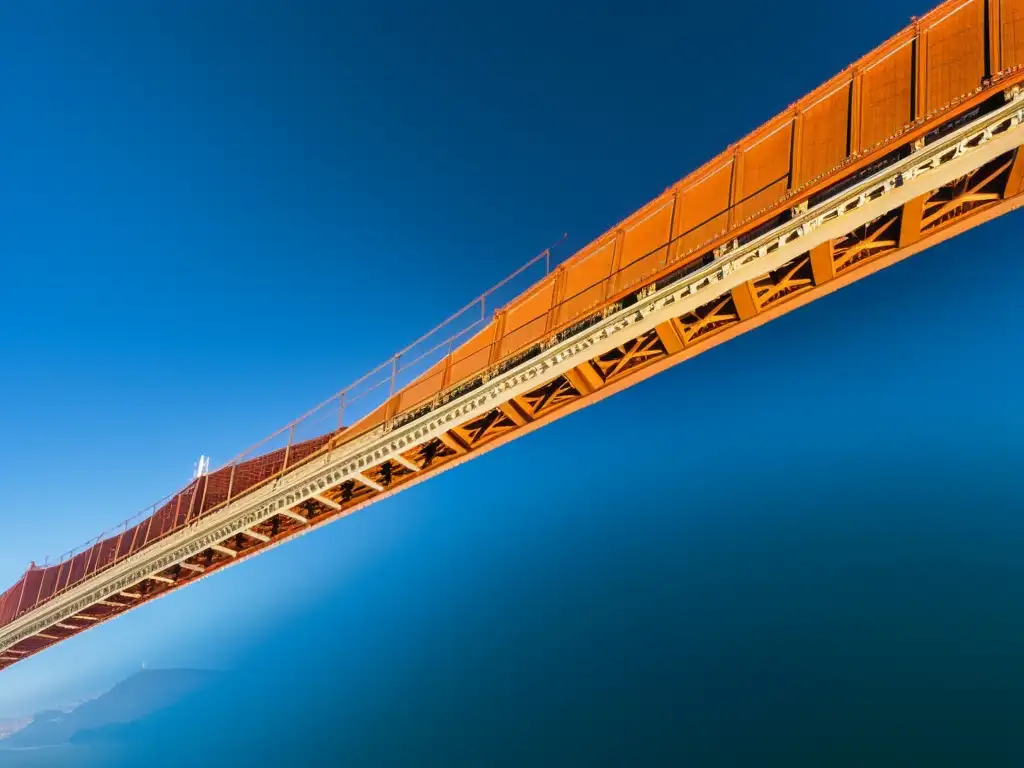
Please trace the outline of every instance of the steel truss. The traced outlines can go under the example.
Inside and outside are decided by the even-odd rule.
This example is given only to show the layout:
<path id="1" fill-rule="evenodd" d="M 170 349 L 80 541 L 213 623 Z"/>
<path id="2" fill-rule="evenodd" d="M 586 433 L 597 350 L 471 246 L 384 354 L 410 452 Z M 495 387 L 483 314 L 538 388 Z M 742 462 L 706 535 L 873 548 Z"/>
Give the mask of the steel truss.
<path id="1" fill-rule="evenodd" d="M 400 427 L 378 430 L 349 443 L 331 442 L 311 460 L 288 472 L 272 485 L 237 500 L 206 518 L 23 616 L 0 630 L 0 669 L 122 613 L 319 526 L 324 525 L 633 384 L 732 337 L 1024 203 L 1024 99 L 1017 91 L 1002 109 L 982 117 L 929 146 L 918 147 L 908 158 L 813 208 L 800 210 L 792 219 L 746 245 L 722 249 L 711 264 L 668 285 L 643 287 L 632 301 L 586 325 L 579 332 Z"/>

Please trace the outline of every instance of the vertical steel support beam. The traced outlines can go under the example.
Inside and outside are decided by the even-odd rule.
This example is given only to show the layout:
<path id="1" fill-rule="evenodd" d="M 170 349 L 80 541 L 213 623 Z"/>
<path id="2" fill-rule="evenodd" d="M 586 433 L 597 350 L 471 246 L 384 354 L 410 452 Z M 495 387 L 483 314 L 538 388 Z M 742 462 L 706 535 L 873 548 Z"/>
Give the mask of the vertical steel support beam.
<path id="1" fill-rule="evenodd" d="M 755 295 L 752 282 L 748 280 L 742 284 L 732 289 L 731 294 L 740 320 L 743 321 L 755 316 L 759 310 L 758 302 Z"/>
<path id="2" fill-rule="evenodd" d="M 282 474 L 287 471 L 289 458 L 294 438 L 295 430 L 295 424 L 293 423 L 290 428 L 289 433 L 289 438 L 284 457 L 284 462 L 282 472 Z M 204 501 L 205 499 L 205 486 L 204 488 Z"/>
<path id="3" fill-rule="evenodd" d="M 447 350 L 444 360 L 444 366 L 441 372 L 441 382 L 436 398 L 450 385 L 451 381 L 453 339 L 449 339 Z"/>
<path id="4" fill-rule="evenodd" d="M 144 541 L 142 542 L 142 546 L 147 546 L 150 542 L 150 537 L 153 521 L 153 517 L 149 516 L 146 528 L 146 535 Z M 191 508 L 194 502 L 195 493 L 192 494 L 193 497 L 190 503 L 190 515 L 191 513 Z"/>
<path id="5" fill-rule="evenodd" d="M 678 185 L 673 190 L 669 226 L 668 241 L 666 245 L 665 258 L 665 265 L 667 266 L 672 264 L 674 260 L 673 255 L 673 242 L 676 234 L 675 230 L 677 214 L 679 213 L 680 197 Z"/>
<path id="6" fill-rule="evenodd" d="M 557 326 L 558 322 L 558 317 L 560 304 L 564 300 L 567 280 L 567 268 L 563 265 L 559 265 L 554 272 L 551 304 L 548 311 L 545 323 L 545 334 L 551 334 Z"/>
<path id="7" fill-rule="evenodd" d="M 98 553 L 97 549 L 102 537 L 102 533 L 96 540 L 94 544 L 89 549 L 89 554 L 86 562 L 86 566 L 83 572 L 82 581 L 84 581 L 90 575 L 90 568 L 94 566 L 94 560 Z"/>
<path id="8" fill-rule="evenodd" d="M 202 480 L 202 476 L 193 481 L 190 497 L 189 508 L 185 518 L 185 525 L 188 525 L 192 520 L 196 507 L 196 502 L 198 495 L 199 486 Z M 142 544 L 148 544 L 151 522 L 147 530 L 146 540 Z"/>
<path id="9" fill-rule="evenodd" d="M 237 459 L 233 459 L 231 466 L 231 471 L 229 477 L 229 484 L 225 504 L 230 504 L 232 496 L 234 476 L 237 464 Z"/>
<path id="10" fill-rule="evenodd" d="M 28 569 L 26 575 L 22 583 L 14 616 L 16 618 L 20 615 L 28 582 Z"/>
<path id="11" fill-rule="evenodd" d="M 811 267 L 815 285 L 820 285 L 830 280 L 835 277 L 834 249 L 832 240 L 830 240 L 815 246 L 811 251 Z"/>
<path id="12" fill-rule="evenodd" d="M 66 560 L 62 560 L 58 568 L 58 572 L 54 587 L 54 595 L 58 594 L 62 589 L 61 584 L 61 580 L 65 564 L 71 561 Z"/>
<path id="13" fill-rule="evenodd" d="M 736 209 L 740 190 L 742 186 L 742 162 L 743 156 L 738 145 L 733 149 L 730 184 L 729 205 L 727 219 L 727 232 L 732 230 L 736 222 Z"/>
<path id="14" fill-rule="evenodd" d="M 44 566 L 44 572 L 37 589 L 37 594 L 35 599 L 32 605 L 33 608 L 39 605 L 41 597 L 42 589 L 45 579 L 45 575 L 46 569 Z"/>
<path id="15" fill-rule="evenodd" d="M 620 226 L 615 232 L 612 257 L 610 262 L 608 279 L 606 292 L 603 298 L 606 299 L 617 293 L 619 280 L 618 277 L 624 245 L 625 233 Z"/>
<path id="16" fill-rule="evenodd" d="M 1002 0 L 986 0 L 987 10 L 987 43 L 988 59 L 986 63 L 987 73 L 989 77 L 1002 70 L 1002 53 L 1001 46 L 1002 42 L 1001 11 Z"/>
<path id="17" fill-rule="evenodd" d="M 847 157 L 861 149 L 861 138 L 863 74 L 856 66 L 852 72 L 848 118 L 848 132 Z"/>
<path id="18" fill-rule="evenodd" d="M 181 495 L 180 493 L 176 495 L 174 518 L 174 525 L 178 527 L 178 521 L 181 517 L 180 513 L 181 511 Z M 183 521 L 182 524 L 183 526 L 186 521 Z"/>
<path id="19" fill-rule="evenodd" d="M 514 423 L 516 427 L 522 427 L 531 420 L 526 414 L 522 412 L 513 399 L 499 404 L 498 408 L 508 419 Z"/>
<path id="20" fill-rule="evenodd" d="M 684 346 L 681 337 L 670 321 L 659 323 L 654 329 L 658 337 L 665 349 L 667 355 L 672 355 L 682 350 Z"/>
<path id="21" fill-rule="evenodd" d="M 344 425 L 345 398 L 348 390 L 343 390 L 339 399 L 339 403 L 337 427 L 338 431 L 342 429 Z"/>
<path id="22" fill-rule="evenodd" d="M 502 338 L 505 333 L 507 318 L 507 312 L 504 310 L 498 310 L 495 314 L 493 324 L 492 337 L 488 354 L 488 361 L 487 366 L 493 365 L 500 359 Z"/>
<path id="23" fill-rule="evenodd" d="M 128 521 L 126 520 L 123 524 L 123 529 L 119 535 L 113 551 L 113 556 L 108 564 L 112 564 L 116 562 L 120 552 L 124 537 L 126 535 L 128 528 Z"/>
<path id="24" fill-rule="evenodd" d="M 134 528 L 132 540 L 126 553 L 125 557 L 131 556 L 135 551 L 136 544 L 142 525 L 140 521 Z"/>
<path id="25" fill-rule="evenodd" d="M 790 172 L 787 190 L 791 190 L 803 182 L 802 165 L 802 148 L 805 119 L 805 113 L 798 107 L 794 111 L 791 144 Z"/>
<path id="26" fill-rule="evenodd" d="M 389 401 L 394 394 L 397 380 L 398 370 L 398 363 L 399 355 L 395 355 L 392 359 L 391 372 L 389 379 L 389 392 L 388 397 Z M 483 300 L 481 300 L 481 307 L 483 307 Z"/>
<path id="27" fill-rule="evenodd" d="M 927 32 L 921 29 L 920 22 L 915 20 L 914 25 L 915 36 L 913 45 L 914 55 L 914 86 L 912 96 L 912 120 L 918 119 L 926 115 L 927 71 L 927 58 L 926 54 L 927 42 Z"/>
<path id="28" fill-rule="evenodd" d="M 388 397 L 384 405 L 384 426 L 386 430 L 390 428 L 390 424 L 393 418 L 397 415 L 401 398 L 400 394 L 396 395 L 397 387 L 397 377 L 399 373 L 399 361 L 400 355 L 397 355 L 392 358 L 392 364 L 389 385 L 389 390 Z M 481 297 L 481 308 L 483 311 L 483 305 L 484 299 Z"/>
<path id="29" fill-rule="evenodd" d="M 903 248 L 920 240 L 924 201 L 927 195 L 922 195 L 904 204 L 901 215 L 900 228 L 899 247 Z"/>
<path id="30" fill-rule="evenodd" d="M 583 396 L 591 394 L 601 387 L 604 383 L 589 361 L 581 364 L 567 371 L 563 374 L 572 386 Z"/>

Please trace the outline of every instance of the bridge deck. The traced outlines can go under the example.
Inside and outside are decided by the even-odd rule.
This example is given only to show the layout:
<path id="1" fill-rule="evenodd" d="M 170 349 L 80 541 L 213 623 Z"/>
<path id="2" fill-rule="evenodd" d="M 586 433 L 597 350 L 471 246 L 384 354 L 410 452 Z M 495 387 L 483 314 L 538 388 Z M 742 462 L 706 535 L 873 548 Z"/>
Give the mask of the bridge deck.
<path id="1" fill-rule="evenodd" d="M 600 237 L 487 318 L 481 299 L 480 318 L 415 358 L 424 369 L 403 384 L 404 357 L 397 356 L 284 431 L 285 445 L 243 457 L 193 483 L 144 515 L 51 567 L 33 567 L 0 597 L 0 669 L 116 615 L 477 455 L 920 250 L 1020 205 L 1024 188 L 1022 101 L 1017 87 L 1024 81 L 1024 0 L 960 0 L 945 3 Z M 341 430 L 345 409 L 361 398 L 365 413 Z M 299 440 L 301 433 L 319 425 L 321 434 Z"/>

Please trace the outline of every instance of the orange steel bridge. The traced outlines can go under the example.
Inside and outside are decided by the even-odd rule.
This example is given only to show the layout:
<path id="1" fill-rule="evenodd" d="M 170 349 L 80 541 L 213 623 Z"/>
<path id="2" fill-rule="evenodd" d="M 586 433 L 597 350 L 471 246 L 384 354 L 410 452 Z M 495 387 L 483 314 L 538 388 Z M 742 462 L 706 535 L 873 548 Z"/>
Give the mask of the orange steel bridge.
<path id="1" fill-rule="evenodd" d="M 633 384 L 732 337 L 1024 204 L 1024 0 L 950 0 L 932 11 L 678 183 L 553 269 L 547 251 L 383 365 L 235 460 L 52 564 L 33 566 L 0 597 L 0 670 L 168 592 L 390 495 Z"/>

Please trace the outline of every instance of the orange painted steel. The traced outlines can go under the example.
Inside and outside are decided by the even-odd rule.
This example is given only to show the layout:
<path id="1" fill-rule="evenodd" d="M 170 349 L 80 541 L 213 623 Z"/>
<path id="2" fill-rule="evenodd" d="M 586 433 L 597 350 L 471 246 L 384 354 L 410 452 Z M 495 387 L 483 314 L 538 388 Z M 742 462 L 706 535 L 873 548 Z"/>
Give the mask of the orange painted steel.
<path id="1" fill-rule="evenodd" d="M 785 221 L 803 205 L 816 205 L 1001 102 L 1005 90 L 1024 81 L 1024 0 L 952 0 L 941 5 L 675 185 L 552 270 L 549 249 L 361 379 L 223 467 L 51 565 L 34 566 L 0 597 L 0 628 L 306 462 L 372 431 L 403 425 L 459 396 L 618 308 L 639 290 L 697 270 L 733 244 L 742 244 Z M 1024 164 L 1020 149 L 808 253 L 775 272 L 736 288 L 707 305 L 571 370 L 552 384 L 495 408 L 483 421 L 446 431 L 433 447 L 421 445 L 404 457 L 414 470 L 390 463 L 368 469 L 371 485 L 333 489 L 316 505 L 287 513 L 304 524 L 337 518 L 593 402 L 867 274 L 1020 205 L 1024 188 Z M 238 535 L 237 543 L 207 551 L 205 565 L 187 564 L 195 573 L 214 569 L 296 534 L 287 518 L 273 523 Z M 125 603 L 110 601 L 85 618 L 91 624 L 62 627 L 72 634 L 178 586 L 180 566 L 167 587 L 149 585 Z M 41 633 L 0 655 L 0 669 L 65 637 Z M 540 277 L 509 301 L 497 301 L 498 291 L 542 268 Z"/>
<path id="2" fill-rule="evenodd" d="M 955 0 L 944 3 L 672 187 L 584 248 L 496 314 L 491 322 L 409 387 L 397 393 L 354 428 L 357 433 L 388 422 L 397 415 L 426 404 L 454 383 L 468 380 L 502 360 L 506 360 L 660 276 L 698 262 L 731 240 L 755 233 L 800 202 L 811 200 L 840 178 L 850 177 L 891 159 L 893 151 L 927 135 L 951 116 L 969 112 L 1024 76 L 1024 0 Z M 996 22 L 986 26 L 986 14 Z"/>
<path id="3" fill-rule="evenodd" d="M 19 615 L 45 602 L 129 556 L 161 540 L 222 506 L 229 498 L 236 499 L 261 486 L 267 481 L 299 465 L 326 445 L 332 435 L 329 434 L 238 463 L 229 465 L 195 480 L 184 489 L 159 505 L 154 505 L 152 512 L 131 526 L 125 525 L 119 533 L 98 540 L 93 544 L 49 567 L 31 566 L 19 582 L 0 597 L 0 626 L 7 624 Z"/>

